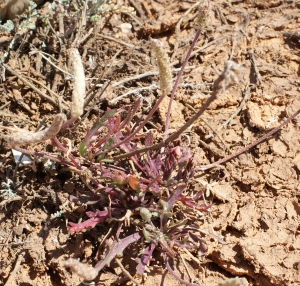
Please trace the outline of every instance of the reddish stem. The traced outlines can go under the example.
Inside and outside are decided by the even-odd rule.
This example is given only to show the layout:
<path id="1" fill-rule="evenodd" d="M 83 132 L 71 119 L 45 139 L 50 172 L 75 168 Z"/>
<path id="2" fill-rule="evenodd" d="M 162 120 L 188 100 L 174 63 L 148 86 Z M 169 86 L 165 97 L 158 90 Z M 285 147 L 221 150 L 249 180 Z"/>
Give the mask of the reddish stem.
<path id="1" fill-rule="evenodd" d="M 66 165 L 74 167 L 74 165 L 72 163 L 60 158 L 55 157 L 53 156 L 38 152 L 25 149 L 22 148 L 17 146 L 15 146 L 12 148 L 18 151 L 27 155 L 39 157 L 46 159 Z"/>
<path id="2" fill-rule="evenodd" d="M 68 149 L 63 146 L 57 138 L 56 136 L 51 140 L 53 140 L 52 142 L 63 152 L 64 152 L 73 163 L 76 167 L 77 169 L 82 170 L 82 167 L 79 165 L 71 154 L 68 154 Z"/>
<path id="3" fill-rule="evenodd" d="M 300 109 L 297 111 L 275 128 L 254 142 L 248 145 L 235 153 L 230 155 L 211 164 L 200 166 L 197 168 L 197 172 L 199 170 L 203 171 L 219 166 L 224 163 L 236 157 L 249 150 L 255 146 L 266 140 L 275 133 L 280 130 L 283 126 L 287 124 L 292 120 L 298 115 L 300 114 Z"/>
<path id="4" fill-rule="evenodd" d="M 68 120 L 62 124 L 61 129 L 63 129 L 67 127 L 76 121 L 78 118 L 72 118 Z"/>
<path id="5" fill-rule="evenodd" d="M 189 49 L 184 61 L 178 74 L 176 78 L 176 80 L 172 90 L 169 103 L 168 108 L 166 119 L 165 128 L 165 134 L 169 127 L 169 126 L 171 111 L 172 104 L 176 91 L 185 68 L 187 64 L 192 52 L 199 37 L 201 33 L 201 30 L 198 29 L 195 36 L 193 41 Z M 164 137 L 164 141 L 166 139 L 167 135 L 165 135 Z"/>
<path id="6" fill-rule="evenodd" d="M 152 109 L 143 121 L 136 129 L 135 131 L 122 141 L 116 144 L 109 149 L 110 150 L 112 150 L 120 146 L 121 145 L 126 143 L 132 139 L 146 124 L 150 119 L 157 109 L 159 105 L 162 101 L 165 96 L 165 94 L 162 94 L 159 98 L 156 103 Z"/>

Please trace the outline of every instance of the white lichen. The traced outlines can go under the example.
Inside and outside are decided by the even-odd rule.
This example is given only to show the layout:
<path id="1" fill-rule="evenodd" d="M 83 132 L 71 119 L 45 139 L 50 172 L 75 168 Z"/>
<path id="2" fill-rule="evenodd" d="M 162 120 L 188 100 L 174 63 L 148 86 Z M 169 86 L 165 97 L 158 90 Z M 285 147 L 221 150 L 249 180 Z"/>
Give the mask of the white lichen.
<path id="1" fill-rule="evenodd" d="M 13 22 L 10 20 L 6 21 L 3 25 L 1 24 L 0 26 L 0 30 L 7 33 L 11 33 L 14 29 L 14 27 L 15 27 Z M 1 23 L 1 20 L 0 22 Z"/>
<path id="2" fill-rule="evenodd" d="M 7 200 L 15 196 L 15 194 L 11 188 L 11 183 L 13 182 L 9 179 L 7 179 L 7 183 L 3 182 L 1 183 L 1 187 L 4 188 L 0 190 L 0 197 L 5 198 L 3 199 Z"/>

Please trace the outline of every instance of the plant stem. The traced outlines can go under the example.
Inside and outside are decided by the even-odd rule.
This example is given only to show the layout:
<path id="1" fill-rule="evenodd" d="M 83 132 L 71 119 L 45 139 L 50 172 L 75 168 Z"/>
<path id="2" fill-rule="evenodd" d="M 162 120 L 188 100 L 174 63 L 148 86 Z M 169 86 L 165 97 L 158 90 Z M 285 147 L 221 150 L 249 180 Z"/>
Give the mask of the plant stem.
<path id="1" fill-rule="evenodd" d="M 278 126 L 260 138 L 254 142 L 248 145 L 237 152 L 226 157 L 215 162 L 211 164 L 200 166 L 197 168 L 195 169 L 202 171 L 210 169 L 214 167 L 216 167 L 223 163 L 224 163 L 236 157 L 249 150 L 255 146 L 259 144 L 267 139 L 282 128 L 283 126 L 287 124 L 292 120 L 300 113 L 300 109 L 297 111 L 288 118 L 285 120 Z"/>
<path id="2" fill-rule="evenodd" d="M 53 139 L 53 143 L 65 154 L 67 155 L 70 160 L 71 160 L 78 170 L 82 170 L 82 167 L 79 165 L 71 154 L 68 154 L 68 149 L 63 146 L 57 138 L 56 135 Z"/>
<path id="3" fill-rule="evenodd" d="M 166 120 L 165 127 L 165 134 L 169 127 L 172 103 L 180 80 L 184 70 L 187 64 L 192 52 L 199 37 L 201 33 L 201 30 L 198 29 L 195 36 L 193 41 L 189 49 L 184 61 L 178 74 L 176 78 L 176 80 L 172 90 L 169 103 Z M 164 139 L 166 139 L 166 136 L 168 135 L 165 135 Z"/>
<path id="4" fill-rule="evenodd" d="M 109 149 L 109 150 L 113 150 L 121 145 L 126 143 L 136 135 L 145 125 L 150 119 L 154 113 L 157 109 L 160 103 L 161 103 L 165 96 L 165 94 L 162 94 L 159 98 L 156 103 L 152 109 L 140 125 L 137 127 L 135 131 L 122 141 L 116 144 Z M 130 156 L 125 156 L 128 157 Z M 129 152 L 128 154 L 130 154 Z"/>
<path id="5" fill-rule="evenodd" d="M 52 161 L 60 163 L 66 165 L 70 166 L 75 167 L 73 164 L 63 159 L 59 158 L 53 156 L 38 152 L 25 149 L 22 148 L 17 146 L 13 146 L 13 150 L 14 149 L 18 151 L 27 155 L 44 158 L 44 159 L 48 159 Z"/>
<path id="6" fill-rule="evenodd" d="M 72 118 L 68 120 L 62 124 L 61 129 L 63 129 L 67 127 L 76 121 L 78 118 Z"/>
<path id="7" fill-rule="evenodd" d="M 123 158 L 131 157 L 138 154 L 146 152 L 150 150 L 156 150 L 163 147 L 167 146 L 168 144 L 176 139 L 201 116 L 204 112 L 209 106 L 217 97 L 217 95 L 219 91 L 222 87 L 220 83 L 225 79 L 224 73 L 222 73 L 215 81 L 213 86 L 213 90 L 210 97 L 207 100 L 202 106 L 199 111 L 184 124 L 178 131 L 174 133 L 165 140 L 161 142 L 148 147 L 147 147 L 125 154 L 114 157 L 114 160 L 125 159 Z"/>

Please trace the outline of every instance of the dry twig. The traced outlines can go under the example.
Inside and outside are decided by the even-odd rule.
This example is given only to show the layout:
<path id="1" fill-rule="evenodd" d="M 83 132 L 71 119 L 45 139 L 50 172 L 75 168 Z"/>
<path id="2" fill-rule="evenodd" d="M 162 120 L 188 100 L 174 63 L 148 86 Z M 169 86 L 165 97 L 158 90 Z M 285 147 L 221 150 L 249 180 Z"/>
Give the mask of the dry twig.
<path id="1" fill-rule="evenodd" d="M 135 49 L 139 50 L 140 48 L 136 46 L 125 42 L 109 36 L 101 34 L 98 35 L 98 36 L 107 40 L 113 41 L 120 44 L 125 46 L 131 49 Z"/>
<path id="2" fill-rule="evenodd" d="M 188 9 L 181 17 L 177 23 L 175 29 L 175 36 L 176 40 L 174 46 L 173 53 L 170 60 L 172 61 L 175 57 L 178 49 L 180 36 L 180 27 L 185 17 L 195 8 L 199 6 L 199 2 L 197 2 Z"/>
<path id="3" fill-rule="evenodd" d="M 5 105 L 0 106 L 0 111 L 9 105 L 10 105 L 11 102 L 9 101 L 4 104 Z"/>
<path id="4" fill-rule="evenodd" d="M 139 94 L 140 92 L 148 90 L 156 89 L 159 87 L 155 84 L 152 84 L 152 85 L 144 87 L 133 89 L 135 90 L 131 90 L 126 93 L 111 100 L 110 101 L 111 104 L 115 104 L 120 100 L 127 97 L 132 94 Z"/>
<path id="5" fill-rule="evenodd" d="M 253 50 L 251 47 L 248 47 L 248 53 L 250 57 L 256 76 L 256 79 L 258 83 L 259 86 L 262 82 L 261 76 L 257 67 L 257 66 Z"/>
<path id="6" fill-rule="evenodd" d="M 144 22 L 147 18 L 143 11 L 139 5 L 140 4 L 135 3 L 135 1 L 133 0 L 129 0 L 130 4 L 134 7 L 137 12 L 141 17 Z"/>
<path id="7" fill-rule="evenodd" d="M 41 97 L 55 105 L 59 105 L 58 104 L 55 100 L 44 93 L 37 88 L 35 86 L 22 76 L 20 75 L 16 72 L 8 65 L 4 63 L 1 64 L 4 66 L 5 70 L 6 69 L 12 74 L 16 76 L 24 83 L 31 88 L 41 96 Z M 66 110 L 66 108 L 63 109 Z"/>
<path id="8" fill-rule="evenodd" d="M 249 83 L 248 83 L 243 93 L 244 95 L 242 100 L 239 106 L 233 114 L 215 131 L 218 132 L 227 125 L 230 124 L 231 120 L 241 111 L 245 104 L 248 98 L 249 92 L 250 92 Z M 207 138 L 207 139 L 212 137 L 213 135 L 214 134 L 210 134 L 204 137 Z M 220 139 L 219 135 L 218 138 Z"/>
<path id="9" fill-rule="evenodd" d="M 50 55 L 44 52 L 38 51 L 39 50 L 35 50 L 30 52 L 31 56 L 33 54 L 38 54 L 47 61 L 53 66 L 58 69 L 58 70 L 71 77 L 73 77 L 71 76 L 73 75 L 68 72 L 64 70 L 55 64 L 48 58 L 43 54 L 45 54 L 49 55 L 49 56 L 55 60 L 57 60 Z"/>
<path id="10" fill-rule="evenodd" d="M 227 25 L 228 24 L 226 19 L 221 9 L 216 4 L 215 6 L 215 10 L 217 13 L 221 21 L 224 25 Z"/>
<path id="11" fill-rule="evenodd" d="M 12 282 L 14 281 L 16 275 L 20 268 L 22 260 L 23 260 L 24 255 L 23 251 L 22 253 L 20 253 L 18 257 L 14 268 L 9 277 L 4 286 L 10 286 L 16 283 Z"/>
<path id="12" fill-rule="evenodd" d="M 115 260 L 118 265 L 121 269 L 124 274 L 136 285 L 140 285 L 140 283 L 131 276 L 131 275 L 125 268 L 122 264 L 121 261 L 117 258 L 115 258 Z"/>
<path id="13" fill-rule="evenodd" d="M 132 81 L 145 77 L 150 76 L 159 75 L 159 72 L 157 71 L 151 71 L 153 72 L 148 72 L 134 76 L 122 79 L 121 81 L 117 82 L 112 84 L 112 87 L 116 87 L 120 85 L 122 85 L 127 82 Z M 189 66 L 184 68 L 187 70 L 195 68 L 195 66 Z M 173 72 L 179 72 L 180 70 L 180 68 L 170 70 Z M 173 65 L 172 63 L 171 66 Z"/>
<path id="14" fill-rule="evenodd" d="M 266 134 L 254 142 L 248 145 L 237 152 L 226 157 L 211 164 L 201 166 L 196 169 L 201 171 L 210 169 L 216 167 L 220 166 L 220 164 L 222 164 L 236 157 L 249 150 L 255 146 L 266 140 L 278 131 L 292 120 L 299 114 L 300 114 L 300 108 L 299 110 L 295 112 L 295 113 L 285 120 L 278 126 L 271 131 Z"/>
<path id="15" fill-rule="evenodd" d="M 57 94 L 49 88 L 39 81 L 34 79 L 35 78 L 27 77 L 29 76 L 25 76 L 23 77 L 27 78 L 40 85 L 44 88 L 50 93 L 54 95 L 56 98 L 60 100 L 65 104 L 64 109 L 67 110 L 69 106 L 68 106 L 69 104 Z"/>
<path id="16" fill-rule="evenodd" d="M 22 242 L 16 242 L 4 243 L 0 243 L 0 246 L 14 246 L 21 245 L 29 243 L 37 243 L 33 241 L 24 241 Z"/>

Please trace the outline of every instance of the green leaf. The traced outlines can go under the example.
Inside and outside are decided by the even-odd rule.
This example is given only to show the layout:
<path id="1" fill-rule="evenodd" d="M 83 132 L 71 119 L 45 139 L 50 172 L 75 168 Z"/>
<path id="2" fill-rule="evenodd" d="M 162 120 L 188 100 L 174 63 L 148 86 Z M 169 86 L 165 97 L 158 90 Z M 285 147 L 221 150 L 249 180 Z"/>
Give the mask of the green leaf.
<path id="1" fill-rule="evenodd" d="M 105 157 L 107 153 L 107 151 L 103 151 L 103 153 L 97 157 L 97 162 L 104 162 L 105 161 Z"/>
<path id="2" fill-rule="evenodd" d="M 151 237 L 149 232 L 144 228 L 142 230 L 145 240 L 149 242 L 151 241 Z"/>
<path id="3" fill-rule="evenodd" d="M 87 146 L 89 144 L 90 139 L 100 127 L 108 125 L 107 124 L 107 119 L 113 116 L 118 111 L 115 109 L 114 109 L 107 111 L 101 118 L 97 118 L 96 122 L 94 124 L 88 133 L 89 135 L 86 141 L 84 141 Z"/>
<path id="4" fill-rule="evenodd" d="M 86 153 L 87 149 L 87 145 L 83 142 L 82 141 L 79 145 L 79 152 L 82 157 L 84 157 Z"/>
<path id="5" fill-rule="evenodd" d="M 102 159 L 101 162 L 106 163 L 114 163 L 115 161 L 111 159 Z M 98 156 L 97 160 L 99 158 Z"/>

